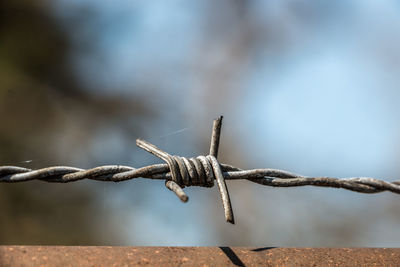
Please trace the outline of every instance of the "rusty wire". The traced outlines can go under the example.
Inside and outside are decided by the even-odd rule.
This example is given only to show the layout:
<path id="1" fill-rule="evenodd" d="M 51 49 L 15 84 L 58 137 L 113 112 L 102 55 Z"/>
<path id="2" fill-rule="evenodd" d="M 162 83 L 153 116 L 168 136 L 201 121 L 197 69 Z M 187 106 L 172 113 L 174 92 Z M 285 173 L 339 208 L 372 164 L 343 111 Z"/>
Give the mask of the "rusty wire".
<path id="1" fill-rule="evenodd" d="M 214 121 L 209 155 L 192 158 L 173 156 L 151 144 L 141 139 L 136 139 L 136 144 L 141 148 L 164 160 L 167 164 L 155 164 L 139 168 L 117 165 L 110 165 L 97 167 L 87 170 L 78 168 L 63 166 L 50 167 L 36 170 L 13 166 L 0 166 L 0 182 L 7 183 L 23 182 L 33 180 L 38 180 L 57 183 L 66 183 L 86 179 L 117 182 L 138 178 L 160 179 L 165 181 L 166 187 L 172 191 L 184 202 L 188 202 L 188 197 L 182 189 L 187 186 L 193 186 L 212 187 L 216 181 L 221 197 L 227 221 L 234 224 L 234 218 L 229 195 L 225 180 L 234 180 L 245 179 L 265 186 L 284 187 L 304 186 L 309 185 L 323 187 L 341 188 L 362 193 L 376 193 L 387 191 L 400 194 L 400 181 L 387 182 L 382 180 L 366 177 L 339 178 L 325 177 L 308 177 L 277 169 L 262 169 L 244 170 L 225 164 L 219 163 L 217 159 L 222 121 L 222 116 Z"/>

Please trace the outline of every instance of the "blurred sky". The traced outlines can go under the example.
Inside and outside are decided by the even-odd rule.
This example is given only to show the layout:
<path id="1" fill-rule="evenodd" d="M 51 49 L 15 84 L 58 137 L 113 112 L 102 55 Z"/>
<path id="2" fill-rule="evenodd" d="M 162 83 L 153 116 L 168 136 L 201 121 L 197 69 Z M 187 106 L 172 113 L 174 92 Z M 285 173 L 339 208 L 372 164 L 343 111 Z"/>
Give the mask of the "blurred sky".
<path id="1" fill-rule="evenodd" d="M 137 94 L 152 96 L 147 104 L 157 109 L 160 115 L 156 123 L 145 125 L 147 138 L 169 152 L 189 156 L 207 152 L 207 147 L 199 152 L 199 139 L 207 146 L 212 120 L 221 114 L 225 116 L 222 137 L 221 159 L 229 159 L 243 168 L 280 168 L 310 176 L 331 176 L 335 177 L 368 176 L 392 180 L 399 176 L 399 126 L 400 38 L 400 4 L 396 1 L 200 1 L 139 1 L 59 0 L 54 2 L 54 12 L 66 29 L 73 33 L 76 49 L 70 60 L 81 80 L 98 94 L 119 94 L 128 97 Z M 136 180 L 117 185 L 104 185 L 101 194 L 104 208 L 116 210 L 128 219 L 122 222 L 115 218 L 115 223 L 126 235 L 125 245 L 283 245 L 306 246 L 332 245 L 355 246 L 400 246 L 400 234 L 397 230 L 400 220 L 398 215 L 388 216 L 383 207 L 399 211 L 399 198 L 388 193 L 366 196 L 341 190 L 313 188 L 277 189 L 263 187 L 245 182 L 229 182 L 237 226 L 224 223 L 222 207 L 215 189 L 190 188 L 186 190 L 191 200 L 184 205 L 158 181 Z M 102 151 L 111 151 L 109 155 L 100 157 L 97 161 L 107 163 L 126 143 L 116 129 L 108 129 L 94 137 L 93 152 L 100 155 Z M 124 162 L 134 166 L 154 163 L 157 159 L 139 152 Z M 149 195 L 147 201 L 142 201 L 132 188 L 143 190 Z M 86 13 L 93 19 L 81 22 L 76 20 L 77 14 Z M 352 238 L 334 240 L 335 230 Z M 223 155 L 233 150 L 235 156 Z M 113 225 L 104 225 L 104 231 Z"/>

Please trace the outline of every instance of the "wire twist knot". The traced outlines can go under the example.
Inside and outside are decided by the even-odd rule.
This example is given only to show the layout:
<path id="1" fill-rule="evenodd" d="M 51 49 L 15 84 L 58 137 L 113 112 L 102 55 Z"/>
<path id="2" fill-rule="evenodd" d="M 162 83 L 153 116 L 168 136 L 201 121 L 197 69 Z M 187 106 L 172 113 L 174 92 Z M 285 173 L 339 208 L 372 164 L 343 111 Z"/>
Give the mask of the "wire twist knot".
<path id="1" fill-rule="evenodd" d="M 215 120 L 213 127 L 210 150 L 210 154 L 206 156 L 199 156 L 195 158 L 188 158 L 172 155 L 160 149 L 154 145 L 146 141 L 138 139 L 136 142 L 138 146 L 163 160 L 167 163 L 170 173 L 171 178 L 165 181 L 166 187 L 172 191 L 184 202 L 188 202 L 188 197 L 185 193 L 182 188 L 189 186 L 213 187 L 214 183 L 214 180 L 216 180 L 223 204 L 226 220 L 233 224 L 234 222 L 233 212 L 231 206 L 230 198 L 220 164 L 217 159 L 217 158 L 222 120 L 222 116 Z"/>
<path id="2" fill-rule="evenodd" d="M 177 156 L 169 156 L 169 159 L 166 161 L 168 165 L 171 172 L 172 180 L 173 181 L 182 187 L 191 186 L 214 187 L 214 178 L 215 180 L 214 172 L 221 171 L 219 164 L 218 165 L 219 170 L 214 170 L 212 164 L 210 160 L 210 156 L 199 156 L 195 158 L 188 158 Z"/>

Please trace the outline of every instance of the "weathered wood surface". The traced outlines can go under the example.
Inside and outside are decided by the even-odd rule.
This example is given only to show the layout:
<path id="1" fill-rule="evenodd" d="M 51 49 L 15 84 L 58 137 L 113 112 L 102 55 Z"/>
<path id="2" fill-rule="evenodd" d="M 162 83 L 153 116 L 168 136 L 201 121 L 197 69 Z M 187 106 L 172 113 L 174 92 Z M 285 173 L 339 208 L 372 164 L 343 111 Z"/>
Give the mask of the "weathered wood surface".
<path id="1" fill-rule="evenodd" d="M 394 248 L 272 248 L 268 247 L 262 248 L 238 247 L 116 247 L 94 246 L 0 246 L 0 266 L 140 266 L 144 265 L 151 266 L 277 266 L 400 266 L 400 249 Z"/>

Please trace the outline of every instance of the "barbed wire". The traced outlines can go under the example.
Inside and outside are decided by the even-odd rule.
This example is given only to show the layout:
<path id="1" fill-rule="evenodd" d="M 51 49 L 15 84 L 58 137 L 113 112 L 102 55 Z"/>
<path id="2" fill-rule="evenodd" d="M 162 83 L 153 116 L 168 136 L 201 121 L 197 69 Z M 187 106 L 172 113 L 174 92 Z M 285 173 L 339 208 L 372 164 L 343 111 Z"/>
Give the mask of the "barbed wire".
<path id="1" fill-rule="evenodd" d="M 222 122 L 222 116 L 214 120 L 209 155 L 192 158 L 173 156 L 153 145 L 141 139 L 136 139 L 136 144 L 141 148 L 164 160 L 167 164 L 155 164 L 139 168 L 117 165 L 111 165 L 96 167 L 88 170 L 65 166 L 48 167 L 36 170 L 13 166 L 0 166 L 0 182 L 7 183 L 14 183 L 35 180 L 57 183 L 64 183 L 77 181 L 85 179 L 118 182 L 139 178 L 144 178 L 165 180 L 166 187 L 172 191 L 185 203 L 189 200 L 182 188 L 190 186 L 212 187 L 216 180 L 223 205 L 226 220 L 234 225 L 234 218 L 228 190 L 224 180 L 234 180 L 245 179 L 265 186 L 282 187 L 312 186 L 340 188 L 362 193 L 376 193 L 387 191 L 400 194 L 400 181 L 387 182 L 382 180 L 366 177 L 339 178 L 325 177 L 309 177 L 277 169 L 263 169 L 243 170 L 227 164 L 219 163 L 217 159 Z"/>

